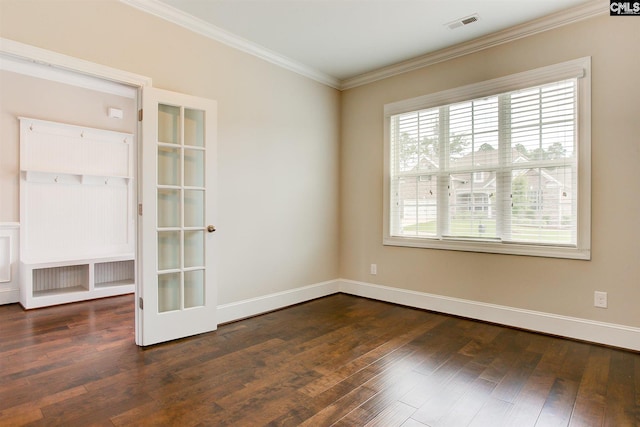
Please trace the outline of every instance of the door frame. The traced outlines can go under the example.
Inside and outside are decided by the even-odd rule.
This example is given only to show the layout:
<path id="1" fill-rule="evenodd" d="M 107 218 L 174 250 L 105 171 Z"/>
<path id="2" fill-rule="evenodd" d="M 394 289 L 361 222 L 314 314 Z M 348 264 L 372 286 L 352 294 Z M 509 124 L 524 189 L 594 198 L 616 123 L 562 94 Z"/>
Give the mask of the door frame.
<path id="1" fill-rule="evenodd" d="M 138 111 L 142 105 L 142 92 L 144 88 L 152 86 L 152 79 L 149 77 L 114 68 L 18 42 L 0 37 L 0 60 L 4 58 L 37 63 L 51 67 L 51 75 L 69 73 L 67 84 L 72 81 L 77 85 L 88 87 L 114 83 L 128 86 L 136 90 L 136 103 Z M 136 146 L 135 155 L 136 197 L 136 206 L 139 202 L 140 197 L 139 190 L 139 162 L 138 153 L 140 149 L 141 122 L 137 120 L 138 124 L 135 131 Z M 136 249 L 135 253 L 136 263 L 136 283 L 135 300 L 138 301 L 141 284 L 139 275 L 138 262 L 140 244 L 138 231 L 139 221 L 136 221 Z M 141 345 L 140 310 L 136 302 L 134 325 L 135 323 L 135 341 L 137 345 Z M 60 80 L 56 78 L 48 78 L 51 80 Z M 43 73 L 42 78 L 47 78 Z"/>
<path id="2" fill-rule="evenodd" d="M 96 63 L 51 51 L 0 37 L 0 55 L 11 57 L 49 66 L 54 69 L 68 71 L 91 78 L 122 84 L 136 88 L 142 88 L 148 86 L 152 86 L 152 79 L 149 77 L 110 67 Z"/>

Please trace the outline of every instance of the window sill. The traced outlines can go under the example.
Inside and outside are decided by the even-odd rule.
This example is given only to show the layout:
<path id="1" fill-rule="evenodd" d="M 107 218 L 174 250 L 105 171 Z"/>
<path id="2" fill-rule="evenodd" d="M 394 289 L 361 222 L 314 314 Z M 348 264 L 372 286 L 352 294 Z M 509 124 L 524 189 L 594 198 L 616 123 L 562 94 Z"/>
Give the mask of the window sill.
<path id="1" fill-rule="evenodd" d="M 590 249 L 586 249 L 570 246 L 557 246 L 534 244 L 524 244 L 480 241 L 458 240 L 445 240 L 425 238 L 419 238 L 388 236 L 383 239 L 384 246 L 396 246 L 418 248 L 447 250 L 471 252 L 488 253 L 513 255 L 584 260 L 590 260 L 591 256 Z"/>

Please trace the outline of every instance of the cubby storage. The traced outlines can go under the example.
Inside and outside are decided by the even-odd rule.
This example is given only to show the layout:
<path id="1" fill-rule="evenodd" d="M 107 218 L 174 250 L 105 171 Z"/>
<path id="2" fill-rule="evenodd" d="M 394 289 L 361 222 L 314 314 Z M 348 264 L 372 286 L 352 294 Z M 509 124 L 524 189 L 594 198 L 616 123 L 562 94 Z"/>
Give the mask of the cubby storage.
<path id="1" fill-rule="evenodd" d="M 21 209 L 20 302 L 26 309 L 134 292 L 135 283 L 135 204 L 133 176 L 133 134 L 89 128 L 28 118 L 20 118 L 20 197 Z"/>
<path id="2" fill-rule="evenodd" d="M 135 272 L 133 260 L 127 260 L 125 261 L 101 262 L 95 264 L 94 271 L 94 286 L 97 288 L 104 288 L 118 286 L 126 286 L 134 284 L 134 274 Z"/>
<path id="3" fill-rule="evenodd" d="M 89 264 L 74 265 L 45 268 L 36 268 L 32 269 L 33 296 L 43 296 L 58 293 L 83 292 L 89 290 Z"/>
<path id="4" fill-rule="evenodd" d="M 27 309 L 124 294 L 135 292 L 135 263 L 131 255 L 117 257 L 70 260 L 64 261 L 29 263 L 21 262 L 21 279 L 20 300 L 22 305 Z"/>

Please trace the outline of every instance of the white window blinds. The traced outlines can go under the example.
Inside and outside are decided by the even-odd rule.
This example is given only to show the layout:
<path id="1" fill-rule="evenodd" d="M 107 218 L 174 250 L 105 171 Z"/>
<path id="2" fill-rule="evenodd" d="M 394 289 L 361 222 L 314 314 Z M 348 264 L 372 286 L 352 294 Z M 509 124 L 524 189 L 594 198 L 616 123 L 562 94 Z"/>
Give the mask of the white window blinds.
<path id="1" fill-rule="evenodd" d="M 572 77 L 474 99 L 389 115 L 388 130 L 388 237 L 418 240 L 461 241 L 489 244 L 507 244 L 579 248 L 579 181 L 578 100 L 579 78 Z"/>

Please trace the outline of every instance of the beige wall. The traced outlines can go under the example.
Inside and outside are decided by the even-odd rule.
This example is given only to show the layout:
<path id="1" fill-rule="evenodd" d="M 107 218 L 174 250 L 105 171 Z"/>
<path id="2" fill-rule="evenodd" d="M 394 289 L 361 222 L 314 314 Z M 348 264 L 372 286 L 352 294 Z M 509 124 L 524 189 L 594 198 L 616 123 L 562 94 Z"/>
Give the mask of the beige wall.
<path id="1" fill-rule="evenodd" d="M 640 57 L 636 48 L 640 43 L 640 27 L 637 20 L 602 16 L 435 65 L 344 92 L 342 105 L 341 186 L 341 277 L 355 280 L 452 297 L 640 327 L 640 197 L 635 196 L 640 193 L 640 91 L 637 80 L 640 75 Z M 383 176 L 383 104 L 565 61 L 584 56 L 592 56 L 592 261 L 581 261 L 382 246 Z M 609 309 L 593 308 L 593 290 L 608 291 Z M 375 277 L 368 273 L 370 263 L 377 263 L 378 273 Z"/>
<path id="2" fill-rule="evenodd" d="M 222 249 L 218 263 L 219 305 L 338 278 L 338 204 L 340 95 L 337 91 L 112 0 L 96 1 L 21 1 L 1 0 L 0 5 L 0 36 L 9 39 L 150 77 L 156 87 L 218 100 L 218 149 L 219 219 L 217 235 Z M 3 220 L 15 220 L 16 207 L 2 208 Z M 3 186 L 0 203 L 15 204 L 15 194 L 5 194 Z M 13 151 L 7 168 L 15 170 L 16 155 Z M 57 99 L 60 109 L 67 108 L 67 99 Z"/>

